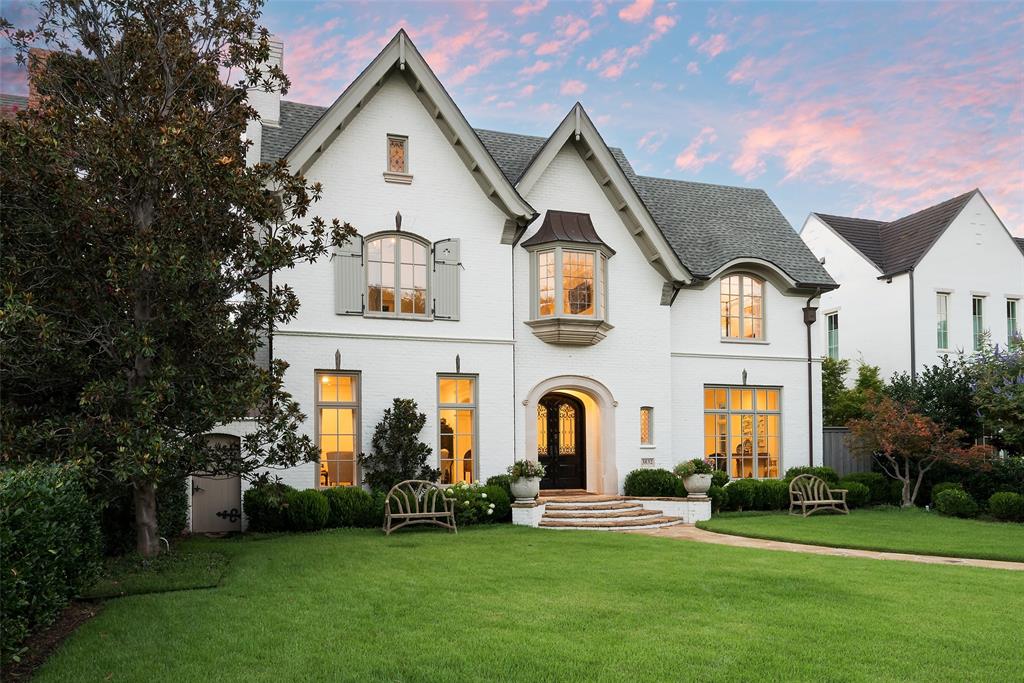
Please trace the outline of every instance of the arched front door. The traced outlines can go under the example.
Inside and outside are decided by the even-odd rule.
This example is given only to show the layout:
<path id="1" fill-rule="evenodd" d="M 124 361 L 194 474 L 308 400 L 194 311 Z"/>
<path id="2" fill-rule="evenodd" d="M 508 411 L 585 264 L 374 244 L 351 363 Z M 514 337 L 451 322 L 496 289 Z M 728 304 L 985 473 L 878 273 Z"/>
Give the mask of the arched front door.
<path id="1" fill-rule="evenodd" d="M 538 443 L 538 461 L 545 466 L 546 474 L 541 483 L 541 489 L 585 489 L 585 416 L 583 403 L 572 396 L 550 392 L 538 401 L 537 427 Z"/>

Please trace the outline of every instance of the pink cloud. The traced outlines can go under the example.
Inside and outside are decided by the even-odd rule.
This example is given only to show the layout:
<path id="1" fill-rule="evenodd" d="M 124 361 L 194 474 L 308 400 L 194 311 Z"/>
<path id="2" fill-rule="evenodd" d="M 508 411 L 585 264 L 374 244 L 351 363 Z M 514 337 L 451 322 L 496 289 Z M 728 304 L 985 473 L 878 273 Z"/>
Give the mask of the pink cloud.
<path id="1" fill-rule="evenodd" d="M 663 131 L 653 130 L 645 133 L 637 142 L 637 147 L 644 152 L 651 153 L 657 152 L 668 136 Z"/>
<path id="2" fill-rule="evenodd" d="M 710 127 L 705 127 L 693 138 L 689 144 L 676 158 L 674 163 L 677 168 L 685 171 L 698 172 L 702 170 L 706 164 L 715 162 L 721 156 L 718 152 L 701 156 L 700 153 L 703 146 L 709 143 L 714 143 L 717 139 L 717 135 L 714 129 Z"/>
<path id="3" fill-rule="evenodd" d="M 606 14 L 606 5 L 602 2 L 598 1 L 593 3 L 591 12 L 590 16 L 593 18 L 603 16 Z"/>
<path id="4" fill-rule="evenodd" d="M 652 30 L 640 43 L 621 49 L 612 47 L 606 50 L 597 57 L 591 59 L 585 67 L 589 70 L 596 70 L 602 77 L 613 80 L 619 78 L 627 68 L 635 68 L 638 64 L 638 60 L 649 52 L 650 48 L 676 25 L 677 18 L 666 15 L 659 15 L 652 24 Z"/>
<path id="5" fill-rule="evenodd" d="M 519 74 L 523 76 L 533 76 L 545 72 L 551 68 L 551 63 L 543 60 L 538 60 L 533 64 L 520 70 Z"/>
<path id="6" fill-rule="evenodd" d="M 621 9 L 618 14 L 619 18 L 624 21 L 632 23 L 637 23 L 641 21 L 653 10 L 654 0 L 634 0 L 634 2 Z"/>
<path id="7" fill-rule="evenodd" d="M 575 96 L 577 97 L 581 95 L 587 90 L 587 84 L 579 80 L 569 80 L 562 83 L 560 89 L 560 94 L 568 96 Z"/>
<path id="8" fill-rule="evenodd" d="M 524 45 L 533 45 L 536 41 L 539 34 L 536 32 L 531 32 L 522 35 L 519 42 Z"/>
<path id="9" fill-rule="evenodd" d="M 537 88 L 534 84 L 529 84 L 520 89 L 520 96 L 526 98 L 532 96 L 535 92 Z"/>
<path id="10" fill-rule="evenodd" d="M 701 73 L 699 66 L 696 61 L 692 61 L 687 64 L 686 69 L 687 73 L 693 75 L 697 75 Z"/>
<path id="11" fill-rule="evenodd" d="M 536 0 L 533 2 L 527 0 L 520 5 L 513 8 L 512 13 L 517 17 L 522 18 L 542 11 L 548 6 L 548 0 Z"/>
<path id="12" fill-rule="evenodd" d="M 725 34 L 719 33 L 711 36 L 697 47 L 698 51 L 708 55 L 709 59 L 713 59 L 728 49 L 728 42 Z"/>

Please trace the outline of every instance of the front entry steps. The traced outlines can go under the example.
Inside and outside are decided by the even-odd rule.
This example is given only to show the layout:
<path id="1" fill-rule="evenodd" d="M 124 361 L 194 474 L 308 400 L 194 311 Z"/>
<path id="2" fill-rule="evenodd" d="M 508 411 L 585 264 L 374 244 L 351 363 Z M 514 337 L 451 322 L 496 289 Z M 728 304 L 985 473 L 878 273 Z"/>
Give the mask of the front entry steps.
<path id="1" fill-rule="evenodd" d="M 677 525 L 683 523 L 683 517 L 666 516 L 661 509 L 649 509 L 642 503 L 630 501 L 620 496 L 560 496 L 543 498 L 544 512 L 539 523 L 539 528 L 565 529 L 615 530 L 619 531 L 652 529 Z"/>

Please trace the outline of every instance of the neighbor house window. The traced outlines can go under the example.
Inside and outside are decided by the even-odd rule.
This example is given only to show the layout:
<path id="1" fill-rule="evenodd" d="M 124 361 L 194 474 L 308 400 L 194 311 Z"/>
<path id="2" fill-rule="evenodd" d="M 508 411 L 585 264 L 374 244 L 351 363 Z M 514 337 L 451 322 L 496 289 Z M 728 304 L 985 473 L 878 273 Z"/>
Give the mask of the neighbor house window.
<path id="1" fill-rule="evenodd" d="M 777 388 L 758 387 L 706 386 L 704 390 L 705 456 L 716 469 L 728 472 L 731 478 L 770 478 L 779 476 L 779 459 L 781 447 L 781 390 Z"/>
<path id="2" fill-rule="evenodd" d="M 975 351 L 981 350 L 984 340 L 984 314 L 983 310 L 984 302 L 984 297 L 975 295 L 972 299 L 973 342 Z"/>
<path id="3" fill-rule="evenodd" d="M 446 484 L 461 482 L 474 482 L 474 454 L 476 449 L 477 429 L 477 376 L 461 375 L 438 375 L 438 428 L 439 458 L 441 473 L 441 483 Z"/>
<path id="4" fill-rule="evenodd" d="M 936 299 L 937 329 L 937 349 L 948 349 L 948 326 L 949 294 L 944 292 L 939 292 Z"/>
<path id="5" fill-rule="evenodd" d="M 654 411 L 653 407 L 645 406 L 640 408 L 640 441 L 641 445 L 653 445 L 653 439 L 654 419 L 653 415 Z"/>
<path id="6" fill-rule="evenodd" d="M 1018 300 L 1014 299 L 1007 299 L 1006 304 L 1007 332 L 1007 342 L 1009 343 L 1013 338 L 1019 334 L 1018 320 L 1017 316 Z"/>
<path id="7" fill-rule="evenodd" d="M 721 319 L 721 338 L 756 340 L 763 339 L 764 325 L 763 302 L 764 280 L 748 275 L 739 274 L 722 277 L 720 287 Z"/>
<path id="8" fill-rule="evenodd" d="M 827 349 L 828 357 L 834 360 L 839 360 L 839 317 L 838 313 L 831 313 L 826 315 L 827 341 Z"/>
<path id="9" fill-rule="evenodd" d="M 371 313 L 405 316 L 425 316 L 427 312 L 427 260 L 429 245 L 417 238 L 395 234 L 366 239 L 367 285 L 367 310 Z"/>
<path id="10" fill-rule="evenodd" d="M 357 483 L 356 455 L 358 451 L 359 401 L 359 377 L 357 373 L 325 372 L 315 373 L 316 388 L 317 434 L 320 453 L 319 486 L 350 486 Z"/>

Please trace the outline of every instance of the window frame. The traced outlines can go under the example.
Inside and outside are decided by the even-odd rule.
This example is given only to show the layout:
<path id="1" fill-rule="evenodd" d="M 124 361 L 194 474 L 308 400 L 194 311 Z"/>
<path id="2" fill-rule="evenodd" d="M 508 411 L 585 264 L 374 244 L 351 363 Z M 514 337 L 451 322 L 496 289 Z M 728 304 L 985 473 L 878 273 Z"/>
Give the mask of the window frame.
<path id="1" fill-rule="evenodd" d="M 413 177 L 410 170 L 410 147 L 409 136 L 400 134 L 391 133 L 387 133 L 385 140 L 385 165 L 383 175 L 386 182 L 402 184 L 410 184 Z M 392 140 L 400 141 L 403 146 L 403 156 L 404 168 L 400 171 L 395 171 L 391 170 L 390 157 L 390 149 Z"/>
<path id="2" fill-rule="evenodd" d="M 972 297 L 972 328 L 973 350 L 980 351 L 982 347 L 983 338 L 985 330 L 984 323 L 984 311 L 985 295 L 975 294 Z"/>
<path id="3" fill-rule="evenodd" d="M 640 411 L 640 446 L 643 448 L 653 448 L 656 446 L 655 437 L 655 415 L 654 406 L 641 406 Z M 644 439 L 644 416 L 647 415 L 647 440 Z"/>
<path id="4" fill-rule="evenodd" d="M 469 483 L 476 482 L 479 474 L 480 455 L 479 450 L 479 373 L 455 373 L 437 372 L 435 381 L 436 415 L 436 425 L 435 429 L 437 461 L 438 467 L 443 477 L 445 459 L 442 459 L 441 410 L 470 410 L 472 415 L 472 453 Z M 472 380 L 472 403 L 446 403 L 441 401 L 441 383 L 442 379 L 467 380 Z M 448 461 L 455 462 L 460 459 L 449 457 Z M 452 485 L 458 482 L 453 481 L 446 485 Z"/>
<path id="5" fill-rule="evenodd" d="M 835 310 L 825 314 L 826 344 L 826 355 L 831 359 L 836 360 L 840 360 L 839 348 L 840 344 L 839 337 L 839 311 Z M 830 327 L 833 320 L 835 321 L 835 327 Z M 833 345 L 833 330 L 835 333 Z"/>
<path id="6" fill-rule="evenodd" d="M 1019 321 L 1019 305 L 1020 299 L 1013 297 L 1006 297 L 1006 304 L 1007 334 L 1007 345 L 1016 336 L 1020 336 L 1021 332 Z"/>
<path id="7" fill-rule="evenodd" d="M 364 317 L 388 319 L 433 320 L 432 301 L 432 278 L 433 244 L 425 238 L 413 233 L 392 230 L 376 232 L 363 238 L 363 258 L 364 266 L 363 289 L 365 298 Z M 395 312 L 376 311 L 371 309 L 369 285 L 370 266 L 369 251 L 371 243 L 389 237 L 396 237 L 396 242 L 393 265 L 394 269 Z M 402 289 L 401 276 L 401 243 L 404 238 L 425 248 L 425 263 L 424 313 L 401 313 L 401 293 Z"/>
<path id="8" fill-rule="evenodd" d="M 767 316 L 767 279 L 750 271 L 732 271 L 719 276 L 718 297 L 718 304 L 720 341 L 724 343 L 740 343 L 763 344 L 768 343 Z M 729 279 L 735 277 L 739 278 L 739 317 L 740 325 L 739 336 L 726 336 L 722 334 L 722 319 L 732 317 L 723 315 L 722 296 L 722 285 Z M 747 337 L 743 336 L 746 318 L 743 314 L 745 297 L 743 283 L 744 279 L 749 279 L 759 283 L 761 288 L 760 337 Z"/>
<path id="9" fill-rule="evenodd" d="M 783 468 L 784 438 L 784 392 L 782 386 L 757 385 L 705 384 L 702 388 L 703 446 L 705 460 L 711 457 L 706 451 L 708 437 L 706 419 L 708 415 L 719 416 L 726 415 L 726 429 L 725 433 L 726 443 L 725 470 L 733 480 L 739 478 L 733 476 L 732 421 L 733 416 L 750 415 L 754 416 L 751 464 L 753 475 L 750 479 L 763 479 L 758 475 L 760 458 L 757 443 L 757 428 L 761 417 L 773 416 L 777 418 L 778 430 L 776 437 L 778 454 L 775 467 L 776 471 L 774 476 L 770 475 L 771 461 L 769 452 L 768 464 L 769 472 L 767 479 L 777 479 L 782 476 Z M 749 390 L 753 392 L 750 409 L 732 409 L 732 390 Z M 708 390 L 726 390 L 725 409 L 707 408 L 705 395 Z M 776 391 L 778 396 L 778 408 L 774 410 L 758 408 L 758 395 L 760 391 Z M 717 470 L 717 462 L 711 466 Z"/>
<path id="10" fill-rule="evenodd" d="M 941 290 L 936 292 L 936 341 L 937 349 L 941 351 L 949 351 L 949 311 L 951 292 Z"/>
<path id="11" fill-rule="evenodd" d="M 530 258 L 531 292 L 530 319 L 534 321 L 547 320 L 582 320 L 605 321 L 609 320 L 608 264 L 611 254 L 600 245 L 557 242 L 553 242 L 529 248 Z M 593 257 L 593 289 L 591 302 L 593 310 L 593 314 L 581 314 L 569 313 L 564 310 L 565 285 L 563 269 L 564 257 L 567 252 L 587 254 Z M 551 253 L 554 267 L 554 280 L 552 292 L 554 309 L 551 314 L 540 315 L 540 257 Z"/>
<path id="12" fill-rule="evenodd" d="M 315 441 L 320 457 L 317 464 L 322 466 L 324 462 L 321 441 L 322 434 L 321 425 L 321 412 L 322 408 L 347 409 L 353 409 L 353 480 L 352 487 L 362 486 L 361 470 L 359 463 L 359 454 L 361 450 L 362 379 L 360 370 L 314 369 L 313 387 L 314 401 L 314 425 Z M 326 376 L 345 377 L 351 377 L 353 381 L 353 401 L 322 401 L 321 396 L 321 378 Z M 315 488 L 322 489 L 334 488 L 329 483 L 325 484 L 321 483 L 322 470 L 318 466 L 315 477 Z"/>

